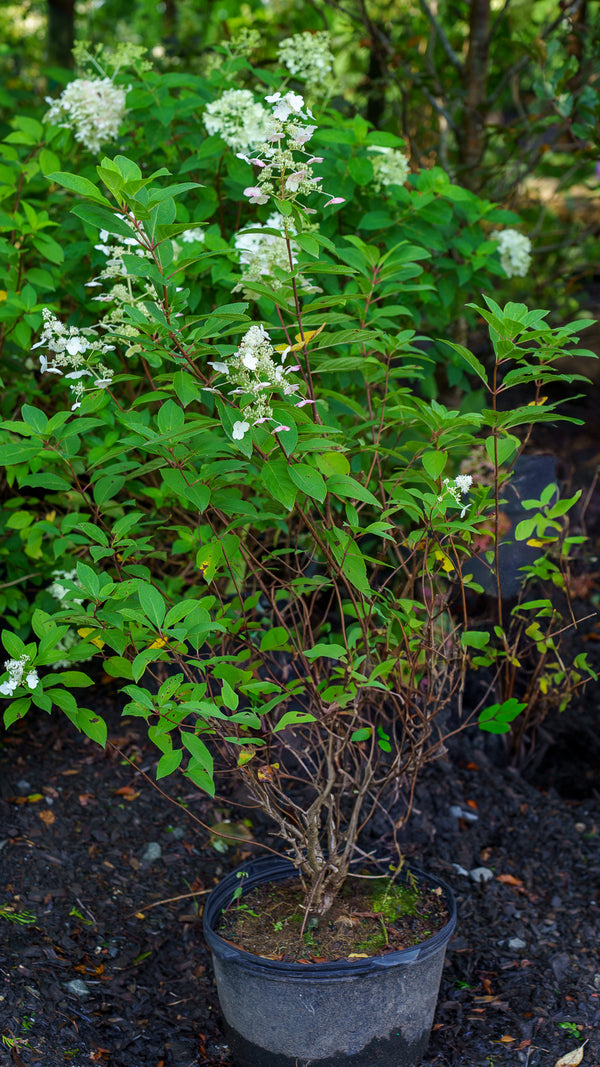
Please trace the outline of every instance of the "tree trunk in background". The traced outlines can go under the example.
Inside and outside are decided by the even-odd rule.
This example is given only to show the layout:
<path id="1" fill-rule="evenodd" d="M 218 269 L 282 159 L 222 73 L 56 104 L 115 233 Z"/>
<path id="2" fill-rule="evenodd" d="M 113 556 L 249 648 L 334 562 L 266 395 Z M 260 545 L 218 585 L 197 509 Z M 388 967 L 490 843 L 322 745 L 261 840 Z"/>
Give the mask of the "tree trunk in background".
<path id="1" fill-rule="evenodd" d="M 477 170 L 482 160 L 485 144 L 485 128 L 490 19 L 490 0 L 470 0 L 469 43 L 464 75 L 465 100 L 463 120 L 458 134 L 459 152 L 460 180 L 469 188 L 478 188 L 478 179 Z"/>
<path id="2" fill-rule="evenodd" d="M 48 38 L 47 45 L 48 61 L 51 66 L 69 67 L 73 66 L 72 53 L 75 37 L 75 0 L 48 0 Z"/>

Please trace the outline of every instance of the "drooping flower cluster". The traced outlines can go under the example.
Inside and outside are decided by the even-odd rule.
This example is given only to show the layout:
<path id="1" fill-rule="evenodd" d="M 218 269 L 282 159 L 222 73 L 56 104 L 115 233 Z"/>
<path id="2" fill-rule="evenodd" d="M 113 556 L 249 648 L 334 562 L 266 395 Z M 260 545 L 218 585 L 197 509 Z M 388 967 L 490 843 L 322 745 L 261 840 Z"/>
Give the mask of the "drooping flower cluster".
<path id="1" fill-rule="evenodd" d="M 334 58 L 330 48 L 330 34 L 324 30 L 313 33 L 305 30 L 281 41 L 278 50 L 278 58 L 287 68 L 291 74 L 306 81 L 309 89 L 323 88 L 323 83 L 332 75 Z"/>
<path id="2" fill-rule="evenodd" d="M 114 84 L 110 77 L 102 78 L 80 78 L 70 83 L 57 99 L 47 98 L 46 102 L 51 105 L 46 117 L 46 121 L 72 130 L 76 140 L 80 142 L 93 153 L 98 153 L 103 144 L 117 137 L 126 109 L 126 90 Z"/>
<path id="3" fill-rule="evenodd" d="M 204 121 L 207 131 L 211 134 L 219 134 L 226 144 L 236 152 L 245 151 L 264 140 L 267 134 L 269 119 L 269 115 L 262 105 L 256 102 L 252 93 L 247 90 L 230 89 L 225 91 L 221 97 L 207 105 L 204 114 Z"/>
<path id="4" fill-rule="evenodd" d="M 404 185 L 410 170 L 408 158 L 401 151 L 384 146 L 371 146 L 368 151 L 373 154 L 371 158 L 374 174 L 374 185 L 377 191 L 381 191 L 385 187 L 393 184 L 398 185 Z"/>
<path id="5" fill-rule="evenodd" d="M 472 476 L 468 474 L 460 474 L 453 479 L 445 478 L 442 485 L 443 491 L 442 495 L 437 500 L 443 501 L 445 496 L 449 495 L 457 505 L 461 507 L 461 513 L 460 517 L 463 518 L 468 509 L 468 505 L 464 505 L 461 495 L 467 495 L 471 487 L 473 480 Z"/>
<path id="6" fill-rule="evenodd" d="M 276 353 L 271 343 L 269 335 L 262 325 L 254 324 L 245 334 L 234 356 L 227 362 L 213 362 L 209 364 L 217 373 L 225 375 L 234 388 L 229 391 L 229 395 L 244 395 L 250 397 L 250 403 L 243 408 L 244 419 L 234 424 L 232 434 L 234 440 L 241 440 L 250 427 L 269 422 L 275 423 L 274 433 L 289 429 L 274 418 L 271 403 L 271 394 L 276 391 L 286 397 L 298 393 L 300 385 L 289 381 L 288 374 L 299 370 L 298 365 L 283 366 L 290 351 L 289 346 L 280 353 L 280 363 L 276 362 Z M 302 399 L 294 406 L 302 406 L 309 401 Z"/>
<path id="7" fill-rule="evenodd" d="M 318 127 L 310 122 L 313 117 L 301 94 L 276 92 L 264 99 L 273 106 L 266 139 L 256 148 L 253 158 L 238 152 L 238 157 L 259 168 L 257 184 L 243 189 L 251 204 L 266 204 L 272 195 L 294 202 L 301 197 L 315 192 L 326 195 L 320 187 L 321 177 L 314 175 L 312 164 L 323 162 L 323 157 L 310 156 L 305 147 Z M 330 197 L 325 205 L 344 203 L 344 198 Z M 301 153 L 309 158 L 301 162 L 296 160 L 294 153 Z M 314 209 L 304 207 L 310 214 Z"/>
<path id="8" fill-rule="evenodd" d="M 29 656 L 23 655 L 19 659 L 6 661 L 4 665 L 5 671 L 9 673 L 9 678 L 0 684 L 0 695 L 9 697 L 12 696 L 16 689 L 23 684 L 33 691 L 39 683 L 39 678 L 37 672 L 34 668 L 28 670 L 31 661 Z"/>
<path id="9" fill-rule="evenodd" d="M 490 234 L 490 239 L 497 241 L 501 264 L 508 277 L 523 277 L 528 273 L 531 262 L 531 242 L 529 238 L 516 230 L 509 228 L 502 231 L 495 231 Z"/>
<path id="10" fill-rule="evenodd" d="M 74 326 L 66 327 L 49 309 L 44 308 L 42 312 L 44 323 L 41 338 L 32 348 L 45 347 L 48 351 L 48 355 L 40 354 L 40 369 L 42 373 L 52 373 L 63 375 L 69 382 L 74 401 L 71 410 L 76 410 L 81 405 L 81 398 L 85 391 L 85 384 L 81 379 L 90 377 L 94 388 L 107 388 L 111 384 L 113 373 L 112 369 L 97 361 L 97 357 L 114 350 L 114 346 L 109 345 L 98 336 L 97 329 L 90 327 L 81 330 Z"/>
<path id="11" fill-rule="evenodd" d="M 285 237 L 271 233 L 249 232 L 243 229 L 235 235 L 235 246 L 239 253 L 239 260 L 242 271 L 242 282 L 235 287 L 234 291 L 242 289 L 251 282 L 268 282 L 271 288 L 278 291 L 289 287 L 289 272 L 297 266 L 296 247 L 293 238 L 296 232 L 292 221 L 275 212 L 263 223 L 264 227 L 287 234 L 290 241 L 289 253 Z M 305 293 L 322 291 L 301 274 L 297 280 L 299 288 Z M 290 299 L 294 298 L 290 289 Z M 252 298 L 251 290 L 248 297 Z"/>
<path id="12" fill-rule="evenodd" d="M 118 333 L 120 337 L 133 339 L 139 336 L 139 330 L 126 320 L 125 308 L 134 307 L 147 317 L 144 299 L 155 299 L 155 293 L 151 285 L 137 277 L 132 277 L 128 272 L 123 259 L 123 255 L 132 254 L 142 258 L 151 259 L 150 243 L 140 223 L 137 230 L 126 216 L 115 212 L 116 217 L 133 231 L 131 237 L 116 236 L 103 229 L 99 233 L 100 243 L 93 247 L 106 256 L 106 261 L 98 275 L 87 283 L 87 287 L 98 287 L 103 282 L 109 282 L 108 286 L 92 299 L 111 306 L 98 324 L 101 328 Z M 134 285 L 143 284 L 143 292 L 135 294 Z M 131 356 L 133 349 L 131 345 L 124 355 Z"/>

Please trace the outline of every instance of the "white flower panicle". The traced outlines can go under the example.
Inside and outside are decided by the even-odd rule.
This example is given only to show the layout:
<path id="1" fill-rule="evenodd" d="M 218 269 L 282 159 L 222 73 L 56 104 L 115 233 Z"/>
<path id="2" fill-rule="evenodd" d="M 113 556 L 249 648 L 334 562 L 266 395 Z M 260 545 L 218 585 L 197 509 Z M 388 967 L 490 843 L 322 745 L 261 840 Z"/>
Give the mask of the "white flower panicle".
<path id="1" fill-rule="evenodd" d="M 528 273 L 531 262 L 531 242 L 528 237 L 513 229 L 509 228 L 502 231 L 495 231 L 490 234 L 490 239 L 497 241 L 501 264 L 508 277 L 523 277 Z"/>
<path id="2" fill-rule="evenodd" d="M 410 169 L 408 159 L 405 154 L 395 149 L 383 146 L 370 146 L 368 150 L 373 154 L 371 158 L 374 174 L 374 187 L 379 191 L 392 184 L 403 185 L 407 179 Z"/>
<path id="3" fill-rule="evenodd" d="M 287 68 L 291 75 L 307 81 L 307 87 L 311 89 L 322 88 L 323 84 L 332 75 L 334 58 L 330 48 L 330 34 L 325 31 L 318 31 L 314 33 L 303 31 L 281 41 L 278 50 L 278 58 Z"/>
<path id="4" fill-rule="evenodd" d="M 472 476 L 468 474 L 460 474 L 453 479 L 445 478 L 442 484 L 443 492 L 438 498 L 439 502 L 443 501 L 445 496 L 449 495 L 457 505 L 461 507 L 461 513 L 460 517 L 463 518 L 468 510 L 468 505 L 463 506 L 461 495 L 466 495 L 469 493 L 473 480 Z"/>
<path id="5" fill-rule="evenodd" d="M 114 346 L 108 344 L 98 336 L 96 329 L 91 327 L 81 330 L 75 326 L 67 327 L 48 309 L 44 307 L 42 314 L 44 323 L 41 338 L 32 348 L 44 347 L 48 349 L 48 355 L 40 354 L 40 369 L 42 373 L 55 373 L 63 376 L 70 381 L 70 388 L 74 398 L 71 410 L 76 410 L 81 405 L 81 398 L 86 389 L 81 379 L 90 377 L 94 388 L 105 388 L 111 384 L 113 373 L 112 369 L 96 361 L 96 357 L 114 350 Z"/>
<path id="6" fill-rule="evenodd" d="M 244 420 L 235 421 L 232 431 L 233 440 L 242 440 L 250 427 L 269 422 L 276 424 L 272 432 L 287 430 L 287 426 L 280 425 L 274 417 L 271 402 L 271 394 L 276 391 L 284 396 L 295 396 L 301 385 L 288 381 L 288 374 L 300 370 L 298 365 L 283 366 L 290 351 L 289 346 L 278 354 L 273 347 L 269 335 L 262 325 L 255 324 L 246 332 L 234 356 L 227 362 L 214 362 L 208 363 L 216 373 L 223 374 L 234 387 L 229 391 L 230 395 L 250 395 L 250 404 L 243 409 Z M 302 399 L 294 406 L 303 406 L 307 401 Z"/>
<path id="7" fill-rule="evenodd" d="M 273 290 L 280 290 L 290 286 L 286 276 L 298 264 L 295 252 L 297 247 L 293 239 L 296 233 L 293 223 L 276 212 L 269 216 L 263 224 L 265 228 L 277 230 L 281 233 L 287 233 L 290 243 L 290 254 L 285 237 L 267 233 L 240 231 L 235 235 L 235 246 L 239 254 L 239 262 L 242 269 L 242 281 L 233 291 L 238 291 L 251 282 L 268 280 L 269 284 Z M 304 293 L 312 293 L 322 291 L 303 275 L 296 280 L 299 287 Z M 290 290 L 290 301 L 294 297 Z M 248 296 L 252 298 L 251 291 Z"/>
<path id="8" fill-rule="evenodd" d="M 245 187 L 244 194 L 252 204 L 266 204 L 273 195 L 292 202 L 316 192 L 327 196 L 320 187 L 321 177 L 314 175 L 312 164 L 323 162 L 323 157 L 310 156 L 305 147 L 318 127 L 310 122 L 313 117 L 302 96 L 291 91 L 283 94 L 279 91 L 265 98 L 272 110 L 266 137 L 263 142 L 255 148 L 253 157 L 249 158 L 246 154 L 238 151 L 238 157 L 259 168 L 256 185 Z M 330 197 L 325 205 L 343 203 L 344 198 Z M 307 158 L 300 163 L 293 153 L 301 153 Z M 313 208 L 305 208 L 305 211 L 312 212 Z"/>
<path id="9" fill-rule="evenodd" d="M 109 77 L 101 78 L 77 79 L 70 83 L 57 99 L 45 98 L 51 106 L 45 118 L 49 123 L 71 129 L 76 139 L 92 152 L 98 153 L 103 144 L 117 137 L 126 109 L 126 89 L 116 86 Z"/>
<path id="10" fill-rule="evenodd" d="M 455 487 L 463 494 L 469 493 L 473 480 L 472 476 L 467 474 L 462 474 L 455 477 L 454 482 Z"/>
<path id="11" fill-rule="evenodd" d="M 269 115 L 263 106 L 255 101 L 252 93 L 248 90 L 229 89 L 225 91 L 221 97 L 206 106 L 204 120 L 207 131 L 211 134 L 218 134 L 230 148 L 237 152 L 248 149 L 264 140 L 267 134 L 269 119 Z"/>
<path id="12" fill-rule="evenodd" d="M 4 665 L 5 670 L 9 675 L 8 679 L 0 684 L 0 695 L 10 697 L 20 685 L 26 685 L 29 689 L 34 690 L 39 683 L 39 678 L 37 672 L 34 668 L 28 670 L 28 666 L 31 662 L 30 657 L 26 655 L 22 655 L 19 659 L 6 661 Z"/>

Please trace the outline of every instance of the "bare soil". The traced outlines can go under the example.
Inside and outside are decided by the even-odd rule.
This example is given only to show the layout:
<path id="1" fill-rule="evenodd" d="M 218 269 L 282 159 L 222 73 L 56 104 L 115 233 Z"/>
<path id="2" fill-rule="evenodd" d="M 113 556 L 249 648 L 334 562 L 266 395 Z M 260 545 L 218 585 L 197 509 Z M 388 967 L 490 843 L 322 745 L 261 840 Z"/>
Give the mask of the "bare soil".
<path id="1" fill-rule="evenodd" d="M 422 943 L 434 935 L 448 920 L 448 912 L 441 898 L 441 891 L 418 885 L 416 881 L 398 883 L 372 875 L 364 870 L 352 874 L 328 913 L 320 919 L 306 911 L 306 897 L 297 879 L 258 886 L 238 899 L 222 916 L 216 932 L 224 939 L 253 954 L 280 961 L 313 963 L 382 955 Z"/>

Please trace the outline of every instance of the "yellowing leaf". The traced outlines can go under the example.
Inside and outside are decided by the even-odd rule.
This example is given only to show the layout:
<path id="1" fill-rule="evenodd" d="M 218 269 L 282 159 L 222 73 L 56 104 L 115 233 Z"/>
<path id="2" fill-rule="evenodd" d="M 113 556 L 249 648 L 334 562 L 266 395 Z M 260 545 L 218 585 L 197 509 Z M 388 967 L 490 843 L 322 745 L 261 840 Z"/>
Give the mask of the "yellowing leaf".
<path id="1" fill-rule="evenodd" d="M 442 562 L 442 568 L 445 572 L 449 573 L 455 569 L 454 565 L 447 555 L 437 548 L 434 553 L 435 557 L 438 561 Z"/>
<path id="2" fill-rule="evenodd" d="M 350 953 L 347 958 L 352 959 L 350 958 L 358 959 L 369 958 L 368 954 L 364 953 Z"/>
<path id="3" fill-rule="evenodd" d="M 555 537 L 550 537 L 546 538 L 534 538 L 527 540 L 526 545 L 533 547 L 543 547 L 546 545 L 553 543 L 557 540 Z"/>
<path id="4" fill-rule="evenodd" d="M 304 332 L 304 337 L 300 334 L 296 334 L 295 338 L 296 344 L 290 346 L 283 344 L 274 346 L 276 351 L 280 352 L 287 351 L 296 352 L 302 349 L 312 340 L 321 333 L 325 326 L 325 323 L 316 330 L 308 331 Z"/>
<path id="5" fill-rule="evenodd" d="M 587 1040 L 580 1046 L 571 1052 L 566 1054 L 558 1059 L 555 1064 L 555 1067 L 577 1067 L 582 1062 L 584 1050 Z"/>
<path id="6" fill-rule="evenodd" d="M 532 401 L 527 404 L 527 406 L 542 406 L 546 401 L 547 403 L 548 397 L 546 396 L 542 397 L 540 397 L 540 399 L 536 401 Z"/>
<path id="7" fill-rule="evenodd" d="M 7 299 L 7 291 L 4 290 L 0 290 L 0 302 L 6 301 Z"/>
<path id="8" fill-rule="evenodd" d="M 259 768 L 257 774 L 258 780 L 263 781 L 273 781 L 274 772 L 279 769 L 279 763 L 275 763 L 271 765 L 265 765 Z"/>
<path id="9" fill-rule="evenodd" d="M 253 759 L 256 754 L 256 750 L 242 750 L 238 756 L 237 765 L 242 767 L 246 764 Z"/>
<path id="10" fill-rule="evenodd" d="M 90 628 L 82 628 L 77 631 L 79 636 L 86 638 L 95 633 L 99 633 L 99 631 L 96 631 Z M 100 649 L 104 648 L 105 642 L 99 637 L 92 637 L 90 642 Z"/>
<path id="11" fill-rule="evenodd" d="M 149 647 L 151 649 L 156 649 L 164 647 L 167 643 L 167 638 L 158 637 Z"/>

